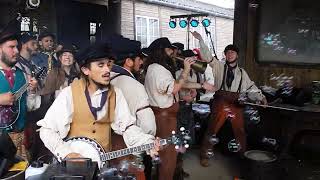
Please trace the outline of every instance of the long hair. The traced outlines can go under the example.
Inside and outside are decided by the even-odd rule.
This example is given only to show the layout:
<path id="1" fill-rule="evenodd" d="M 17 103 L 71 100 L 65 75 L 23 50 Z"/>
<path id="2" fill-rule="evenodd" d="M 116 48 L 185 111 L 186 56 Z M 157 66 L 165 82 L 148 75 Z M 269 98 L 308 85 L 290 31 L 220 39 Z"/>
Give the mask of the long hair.
<path id="1" fill-rule="evenodd" d="M 172 59 L 172 58 L 167 55 L 164 49 L 165 48 L 157 48 L 150 53 L 147 58 L 145 68 L 144 66 L 144 70 L 146 73 L 149 66 L 150 65 L 154 63 L 156 63 L 162 66 L 171 72 L 172 76 L 175 78 L 176 78 L 175 75 L 176 68 Z"/>

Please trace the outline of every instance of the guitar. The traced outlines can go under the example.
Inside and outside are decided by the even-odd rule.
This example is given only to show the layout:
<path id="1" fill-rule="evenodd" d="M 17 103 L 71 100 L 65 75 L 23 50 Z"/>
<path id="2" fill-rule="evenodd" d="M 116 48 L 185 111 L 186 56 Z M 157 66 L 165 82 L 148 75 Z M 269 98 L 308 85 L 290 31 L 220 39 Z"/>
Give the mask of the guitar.
<path id="1" fill-rule="evenodd" d="M 83 156 L 83 157 L 92 159 L 92 161 L 96 161 L 97 162 L 100 169 L 106 165 L 107 165 L 107 161 L 121 157 L 136 153 L 142 152 L 154 148 L 154 143 L 151 143 L 133 147 L 118 150 L 109 152 L 106 152 L 100 144 L 94 140 L 86 137 L 73 137 L 65 140 L 65 141 L 73 151 L 73 152 L 78 153 Z M 173 131 L 171 136 L 165 139 L 161 139 L 160 141 L 160 145 L 163 146 L 168 144 L 172 144 L 176 146 L 174 147 L 177 149 L 182 146 L 186 148 L 190 147 L 187 143 L 188 137 L 189 139 L 188 133 L 184 132 L 184 128 L 180 129 L 181 133 L 176 135 L 174 131 Z"/>
<path id="2" fill-rule="evenodd" d="M 14 101 L 13 105 L 10 106 L 6 105 L 0 105 L 0 129 L 8 129 L 6 128 L 12 129 L 12 125 L 16 122 L 19 117 L 20 113 L 21 103 L 21 98 L 28 88 L 30 84 L 27 81 L 27 83 L 23 85 L 20 89 L 13 93 L 14 97 Z M 45 78 L 47 73 L 47 71 L 45 67 L 43 68 L 39 68 L 38 72 L 35 72 L 35 77 L 36 79 L 41 80 Z"/>

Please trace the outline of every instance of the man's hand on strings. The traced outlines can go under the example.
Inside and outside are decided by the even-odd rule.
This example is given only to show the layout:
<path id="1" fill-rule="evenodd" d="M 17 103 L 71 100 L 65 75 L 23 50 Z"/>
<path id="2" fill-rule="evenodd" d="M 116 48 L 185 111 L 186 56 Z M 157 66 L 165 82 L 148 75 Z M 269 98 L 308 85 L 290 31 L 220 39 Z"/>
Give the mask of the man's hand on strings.
<path id="1" fill-rule="evenodd" d="M 160 149 L 160 139 L 161 138 L 157 137 L 154 142 L 154 148 L 150 150 L 149 154 L 152 158 L 156 158 L 154 157 L 158 156 L 158 152 Z"/>

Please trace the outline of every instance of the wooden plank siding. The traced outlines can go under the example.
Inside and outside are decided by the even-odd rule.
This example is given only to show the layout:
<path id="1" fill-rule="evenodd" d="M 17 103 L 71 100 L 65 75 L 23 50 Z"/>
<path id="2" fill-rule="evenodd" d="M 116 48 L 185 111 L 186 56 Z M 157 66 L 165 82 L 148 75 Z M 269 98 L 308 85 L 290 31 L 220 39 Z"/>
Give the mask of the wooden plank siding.
<path id="1" fill-rule="evenodd" d="M 128 39 L 133 39 L 135 38 L 134 31 L 134 22 L 133 15 L 134 17 L 133 10 L 133 1 L 130 1 L 124 0 L 122 1 L 121 2 L 121 34 L 125 37 L 130 38 Z"/>
<path id="2" fill-rule="evenodd" d="M 314 80 L 320 80 L 320 71 L 319 67 L 311 66 L 295 66 L 291 65 L 269 64 L 258 64 L 255 60 L 255 51 L 256 45 L 255 38 L 257 26 L 256 21 L 257 14 L 256 10 L 252 8 L 248 8 L 248 4 L 251 0 L 237 0 L 235 8 L 235 25 L 234 30 L 235 32 L 234 41 L 240 43 L 240 53 L 245 52 L 245 55 L 241 54 L 239 56 L 245 59 L 241 63 L 248 73 L 252 80 L 253 80 L 259 85 L 271 85 L 270 76 L 272 74 L 279 75 L 283 73 L 288 76 L 292 76 L 295 78 L 293 80 L 297 87 L 303 87 L 309 84 Z"/>

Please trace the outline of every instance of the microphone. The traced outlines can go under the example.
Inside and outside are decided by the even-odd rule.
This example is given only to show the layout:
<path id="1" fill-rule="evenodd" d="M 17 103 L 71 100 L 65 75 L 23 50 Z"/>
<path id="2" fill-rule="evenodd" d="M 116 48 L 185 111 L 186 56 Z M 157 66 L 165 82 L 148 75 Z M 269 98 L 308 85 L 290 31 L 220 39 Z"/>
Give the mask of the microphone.
<path id="1" fill-rule="evenodd" d="M 205 31 L 205 33 L 206 33 L 208 37 L 210 37 L 212 48 L 215 55 L 214 56 L 217 60 L 218 58 L 215 51 L 214 47 L 214 43 L 213 43 L 210 31 L 208 31 L 207 27 L 204 27 Z"/>

